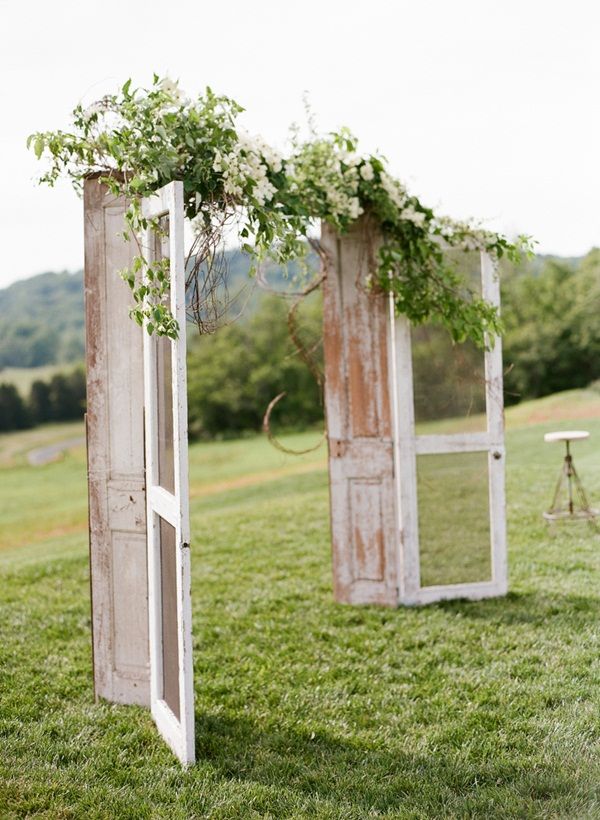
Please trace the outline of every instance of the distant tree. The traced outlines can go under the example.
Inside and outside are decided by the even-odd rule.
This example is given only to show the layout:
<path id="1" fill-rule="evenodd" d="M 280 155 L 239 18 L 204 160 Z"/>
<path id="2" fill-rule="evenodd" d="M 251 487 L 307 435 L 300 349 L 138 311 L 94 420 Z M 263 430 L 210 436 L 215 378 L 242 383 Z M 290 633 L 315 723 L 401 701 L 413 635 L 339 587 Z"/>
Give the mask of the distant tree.
<path id="1" fill-rule="evenodd" d="M 54 375 L 51 379 L 49 385 L 49 397 L 51 408 L 51 419 L 58 421 L 79 419 L 83 416 L 85 408 L 85 376 L 82 369 L 77 369 L 67 375 L 60 373 Z"/>
<path id="2" fill-rule="evenodd" d="M 73 411 L 72 404 L 72 399 L 65 375 L 61 373 L 57 373 L 51 379 L 49 385 L 49 394 L 51 406 L 51 418 L 54 420 L 62 420 L 70 418 Z"/>
<path id="3" fill-rule="evenodd" d="M 39 424 L 51 420 L 53 415 L 50 391 L 50 387 L 48 383 L 41 380 L 35 380 L 31 386 L 28 403 L 31 417 L 34 424 Z"/>
<path id="4" fill-rule="evenodd" d="M 77 367 L 67 375 L 67 381 L 73 398 L 74 412 L 74 418 L 82 418 L 86 409 L 86 377 L 84 367 Z"/>
<path id="5" fill-rule="evenodd" d="M 31 426 L 31 422 L 29 414 L 24 402 L 14 385 L 4 383 L 0 385 L 0 431 L 8 431 L 18 429 L 24 429 Z"/>
<path id="6" fill-rule="evenodd" d="M 538 275 L 519 275 L 519 271 L 507 277 L 503 286 L 503 315 L 506 327 L 504 343 L 505 381 L 508 402 L 538 397 L 562 390 L 585 386 L 600 377 L 600 251 L 594 249 L 578 265 L 569 261 L 547 260 Z"/>
<path id="7" fill-rule="evenodd" d="M 256 312 L 245 321 L 231 324 L 219 330 L 212 336 L 192 337 L 188 359 L 188 394 L 190 435 L 206 438 L 260 429 L 264 413 L 271 399 L 284 390 L 287 394 L 273 413 L 274 432 L 282 428 L 301 428 L 321 420 L 323 415 L 318 388 L 310 371 L 299 356 L 289 336 L 287 321 L 288 302 L 277 295 L 263 298 Z M 299 313 L 302 338 L 309 347 L 317 343 L 321 334 L 321 303 L 318 297 L 306 301 Z M 316 355 L 319 360 L 323 353 L 317 347 Z"/>

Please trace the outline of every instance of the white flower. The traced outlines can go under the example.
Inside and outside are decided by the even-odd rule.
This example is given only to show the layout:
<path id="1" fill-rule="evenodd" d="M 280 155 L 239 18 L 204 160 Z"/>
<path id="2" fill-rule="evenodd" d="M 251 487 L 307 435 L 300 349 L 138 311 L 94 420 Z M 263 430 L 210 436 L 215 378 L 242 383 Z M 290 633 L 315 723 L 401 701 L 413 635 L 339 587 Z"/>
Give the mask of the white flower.
<path id="1" fill-rule="evenodd" d="M 88 119 L 92 117 L 94 114 L 98 114 L 102 112 L 105 107 L 103 101 L 97 101 L 86 108 L 84 112 L 84 116 Z"/>
<path id="2" fill-rule="evenodd" d="M 358 169 L 354 166 L 349 166 L 344 172 L 344 182 L 353 185 L 355 189 L 358 182 Z"/>
<path id="3" fill-rule="evenodd" d="M 243 192 L 240 186 L 234 180 L 230 179 L 226 179 L 224 185 L 224 189 L 225 193 L 229 194 L 235 198 L 240 198 Z"/>
<path id="4" fill-rule="evenodd" d="M 272 149 L 267 150 L 269 151 L 264 151 L 263 155 L 267 163 L 276 174 L 282 169 L 282 158 L 280 154 Z"/>
<path id="5" fill-rule="evenodd" d="M 253 192 L 256 199 L 260 205 L 264 205 L 268 201 L 272 199 L 277 190 L 266 178 L 265 180 L 260 181 Z"/>
<path id="6" fill-rule="evenodd" d="M 403 208 L 406 202 L 407 196 L 403 187 L 400 183 L 384 171 L 381 175 L 381 184 L 393 203 L 399 208 Z"/>
<path id="7" fill-rule="evenodd" d="M 213 163 L 213 170 L 217 172 L 223 171 L 223 159 L 221 154 L 218 148 L 215 152 L 215 157 Z"/>
<path id="8" fill-rule="evenodd" d="M 350 200 L 349 214 L 352 219 L 356 219 L 364 212 L 360 204 L 358 197 L 355 197 Z"/>
<path id="9" fill-rule="evenodd" d="M 400 215 L 402 219 L 409 221 L 418 226 L 422 226 L 426 218 L 426 214 L 422 212 L 416 210 L 411 206 L 410 206 L 402 211 Z"/>
<path id="10" fill-rule="evenodd" d="M 180 102 L 184 100 L 185 96 L 179 87 L 177 82 L 173 81 L 169 77 L 165 77 L 160 82 L 160 89 L 175 101 Z"/>
<path id="11" fill-rule="evenodd" d="M 355 167 L 361 163 L 361 158 L 358 154 L 344 150 L 341 150 L 339 154 L 340 161 L 346 165 L 350 167 Z"/>
<path id="12" fill-rule="evenodd" d="M 361 166 L 360 171 L 361 176 L 363 180 L 367 181 L 371 181 L 374 177 L 374 171 L 372 166 L 370 162 L 367 161 Z"/>
<path id="13" fill-rule="evenodd" d="M 274 149 L 260 136 L 251 136 L 248 132 L 241 130 L 238 134 L 238 142 L 237 151 L 242 151 L 248 156 L 258 158 L 262 158 L 268 167 L 275 172 L 279 172 L 282 167 L 282 156 Z"/>

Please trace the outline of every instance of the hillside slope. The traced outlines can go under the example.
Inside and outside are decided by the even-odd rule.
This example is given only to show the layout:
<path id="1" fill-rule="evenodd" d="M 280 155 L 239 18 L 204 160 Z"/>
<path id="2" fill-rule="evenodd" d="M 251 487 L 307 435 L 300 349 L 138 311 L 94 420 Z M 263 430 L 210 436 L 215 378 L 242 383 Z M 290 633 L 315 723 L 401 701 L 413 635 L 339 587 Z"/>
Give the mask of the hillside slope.
<path id="1" fill-rule="evenodd" d="M 79 362 L 84 358 L 84 313 L 83 270 L 75 273 L 43 273 L 15 283 L 0 290 L 0 368 L 29 368 L 49 365 Z M 227 285 L 230 298 L 240 293 L 239 298 L 233 298 L 231 313 L 236 316 L 242 308 L 249 314 L 253 313 L 263 293 L 249 277 L 250 263 L 248 256 L 235 249 L 226 252 L 224 262 L 227 272 Z M 293 281 L 295 270 L 284 271 L 271 265 L 267 270 L 269 286 L 284 291 Z"/>
<path id="2" fill-rule="evenodd" d="M 15 283 L 0 291 L 0 367 L 32 367 L 50 364 L 72 362 L 82 360 L 84 353 L 83 271 L 73 273 L 44 273 Z"/>

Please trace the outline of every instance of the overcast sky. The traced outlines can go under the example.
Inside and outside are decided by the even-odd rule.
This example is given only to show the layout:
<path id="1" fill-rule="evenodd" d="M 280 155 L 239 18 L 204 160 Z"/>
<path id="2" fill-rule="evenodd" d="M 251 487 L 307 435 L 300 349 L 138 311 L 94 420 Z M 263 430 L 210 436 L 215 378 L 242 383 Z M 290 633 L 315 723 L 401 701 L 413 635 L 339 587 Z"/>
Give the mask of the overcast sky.
<path id="1" fill-rule="evenodd" d="M 54 189 L 38 189 L 33 182 L 41 167 L 25 149 L 25 137 L 33 130 L 68 128 L 70 111 L 78 101 L 90 102 L 132 77 L 137 84 L 149 84 L 153 72 L 178 78 L 185 91 L 195 93 L 207 85 L 234 98 L 247 109 L 244 126 L 281 146 L 291 122 L 303 118 L 302 95 L 307 91 L 322 129 L 349 125 L 367 151 L 379 149 L 416 195 L 454 217 L 477 216 L 487 219 L 491 227 L 534 235 L 541 251 L 576 256 L 600 243 L 600 47 L 600 5 L 592 0 L 371 0 L 362 2 L 331 0 L 230 0 L 226 2 L 167 0 L 63 0 L 23 2 L 0 0 L 2 91 L 2 251 L 0 286 L 45 270 L 78 269 L 83 261 L 82 204 L 66 183 Z"/>

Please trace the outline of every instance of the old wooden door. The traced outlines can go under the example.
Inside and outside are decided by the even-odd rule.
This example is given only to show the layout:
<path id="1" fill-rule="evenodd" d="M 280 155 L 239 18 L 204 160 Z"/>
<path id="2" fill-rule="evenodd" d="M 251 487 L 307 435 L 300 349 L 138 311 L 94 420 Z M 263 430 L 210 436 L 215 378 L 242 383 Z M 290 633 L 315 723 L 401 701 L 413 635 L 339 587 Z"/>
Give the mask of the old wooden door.
<path id="1" fill-rule="evenodd" d="M 161 234 L 157 235 L 150 227 L 144 235 L 144 251 L 150 261 L 168 257 L 170 269 L 170 303 L 172 312 L 179 322 L 180 332 L 177 341 L 144 333 L 146 471 L 151 710 L 158 729 L 184 765 L 193 762 L 195 753 L 190 580 L 190 543 L 187 436 L 185 282 L 183 223 L 183 185 L 174 181 L 143 202 L 143 213 L 147 218 L 160 219 Z"/>
<path id="2" fill-rule="evenodd" d="M 87 434 L 94 685 L 96 696 L 115 702 L 148 706 L 150 702 L 147 584 L 146 507 L 144 465 L 144 414 L 143 343 L 142 330 L 128 317 L 131 295 L 126 284 L 119 279 L 118 271 L 131 264 L 135 251 L 134 242 L 124 242 L 120 234 L 125 228 L 124 215 L 128 202 L 111 194 L 97 175 L 86 178 L 84 187 L 87 410 Z"/>
<path id="3" fill-rule="evenodd" d="M 398 536 L 394 479 L 394 453 L 390 396 L 391 355 L 389 309 L 389 300 L 382 295 L 375 295 L 366 290 L 364 283 L 369 269 L 367 226 L 363 219 L 342 239 L 328 225 L 323 225 L 321 242 L 328 261 L 324 289 L 324 316 L 325 396 L 328 436 L 334 591 L 336 600 L 346 603 L 373 603 L 396 606 L 398 602 Z"/>

